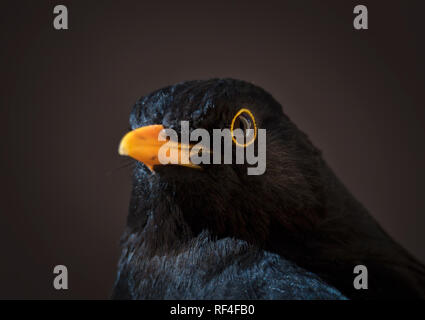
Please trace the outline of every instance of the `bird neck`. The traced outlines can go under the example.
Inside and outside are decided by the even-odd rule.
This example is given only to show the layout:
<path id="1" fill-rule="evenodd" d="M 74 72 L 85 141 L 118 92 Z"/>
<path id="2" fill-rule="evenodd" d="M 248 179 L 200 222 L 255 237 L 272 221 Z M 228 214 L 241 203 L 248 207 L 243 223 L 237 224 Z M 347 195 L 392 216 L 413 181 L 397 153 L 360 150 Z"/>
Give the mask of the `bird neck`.
<path id="1" fill-rule="evenodd" d="M 314 206 L 319 200 L 315 199 L 306 205 L 294 209 L 294 206 L 284 207 L 272 190 L 270 197 L 263 201 L 261 208 L 245 200 L 250 198 L 256 201 L 254 197 L 248 197 L 243 201 L 233 200 L 232 209 L 220 203 L 208 203 L 196 201 L 187 201 L 184 194 L 177 193 L 185 188 L 170 190 L 162 186 L 157 190 L 147 189 L 140 193 L 141 186 L 135 186 L 130 207 L 134 209 L 129 216 L 129 234 L 136 234 L 138 241 L 134 244 L 144 257 L 168 255 L 180 252 L 196 239 L 204 230 L 210 231 L 211 240 L 226 237 L 240 239 L 265 250 L 276 253 L 306 269 L 317 274 L 350 298 L 425 297 L 425 267 L 386 234 L 367 211 L 348 191 L 328 167 L 324 165 L 320 172 L 321 180 L 326 181 L 320 197 L 320 205 Z M 353 285 L 354 269 L 358 265 L 367 266 L 370 283 L 368 290 L 356 290 Z M 207 198 L 221 200 L 230 193 L 217 189 L 214 193 L 219 196 Z M 309 195 L 304 195 L 307 200 Z"/>

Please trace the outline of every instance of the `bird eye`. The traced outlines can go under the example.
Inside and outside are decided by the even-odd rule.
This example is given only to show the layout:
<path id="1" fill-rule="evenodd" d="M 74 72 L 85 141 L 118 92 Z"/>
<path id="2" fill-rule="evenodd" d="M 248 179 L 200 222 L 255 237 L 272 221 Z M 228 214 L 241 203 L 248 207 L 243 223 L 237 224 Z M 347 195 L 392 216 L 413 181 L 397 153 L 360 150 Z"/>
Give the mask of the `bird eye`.
<path id="1" fill-rule="evenodd" d="M 230 130 L 232 135 L 232 138 L 235 144 L 239 146 L 245 147 L 254 142 L 257 134 L 257 129 L 254 117 L 250 110 L 243 108 L 238 111 L 234 117 L 232 121 Z M 238 132 L 234 131 L 238 129 Z M 242 136 L 239 135 L 242 133 Z"/>
<path id="2" fill-rule="evenodd" d="M 241 129 L 246 135 L 247 130 L 252 128 L 252 124 L 251 120 L 242 115 L 240 115 L 235 121 L 234 125 L 234 129 L 238 128 Z"/>

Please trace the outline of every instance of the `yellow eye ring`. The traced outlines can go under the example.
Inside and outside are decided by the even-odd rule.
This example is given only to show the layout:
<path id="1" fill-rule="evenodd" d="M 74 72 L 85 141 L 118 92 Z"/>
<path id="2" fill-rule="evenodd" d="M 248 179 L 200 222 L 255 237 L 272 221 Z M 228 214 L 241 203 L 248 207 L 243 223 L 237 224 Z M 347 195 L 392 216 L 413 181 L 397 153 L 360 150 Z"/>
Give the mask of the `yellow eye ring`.
<path id="1" fill-rule="evenodd" d="M 254 116 L 250 110 L 245 108 L 241 108 L 236 114 L 233 118 L 232 120 L 230 129 L 232 137 L 233 142 L 237 145 L 241 147 L 246 147 L 254 142 L 256 138 L 257 134 L 257 127 Z M 254 137 L 249 141 L 244 144 L 240 144 L 236 139 L 233 132 L 234 130 L 234 126 L 235 122 L 239 116 L 244 113 L 248 114 L 251 119 L 253 125 L 254 133 Z"/>

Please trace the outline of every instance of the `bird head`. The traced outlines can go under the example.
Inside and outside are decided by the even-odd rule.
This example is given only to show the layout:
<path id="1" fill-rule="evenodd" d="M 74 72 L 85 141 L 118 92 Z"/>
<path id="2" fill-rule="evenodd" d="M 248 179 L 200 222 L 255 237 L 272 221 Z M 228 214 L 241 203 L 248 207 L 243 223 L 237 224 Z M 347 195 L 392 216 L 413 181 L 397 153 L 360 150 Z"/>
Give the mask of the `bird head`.
<path id="1" fill-rule="evenodd" d="M 322 164 L 320 153 L 282 111 L 281 105 L 268 93 L 255 85 L 242 81 L 230 79 L 212 79 L 212 80 L 184 82 L 158 90 L 140 99 L 135 105 L 130 116 L 131 131 L 124 136 L 119 147 L 120 154 L 135 158 L 136 164 L 133 175 L 133 188 L 128 223 L 130 227 L 156 229 L 166 233 L 197 234 L 205 229 L 219 237 L 230 236 L 263 243 L 267 242 L 273 232 L 290 232 L 295 230 L 311 228 L 322 213 L 322 187 L 320 179 L 320 168 Z M 189 130 L 204 129 L 213 140 L 215 130 L 229 129 L 231 134 L 236 129 L 246 132 L 250 129 L 252 134 L 241 143 L 231 137 L 231 161 L 225 161 L 225 154 L 220 152 L 222 161 L 206 164 L 182 163 L 178 161 L 186 149 L 190 153 L 196 141 L 185 142 L 177 141 L 173 144 L 179 157 L 174 164 L 162 164 L 158 158 L 159 149 L 169 141 L 159 138 L 164 129 L 172 129 L 181 137 L 183 129 L 181 121 L 187 121 Z M 236 150 L 250 148 L 266 162 L 261 174 L 250 175 L 247 170 L 253 165 L 247 161 L 236 161 Z M 220 151 L 212 140 L 203 150 L 212 157 Z M 264 140 L 260 141 L 259 130 L 263 130 Z"/>

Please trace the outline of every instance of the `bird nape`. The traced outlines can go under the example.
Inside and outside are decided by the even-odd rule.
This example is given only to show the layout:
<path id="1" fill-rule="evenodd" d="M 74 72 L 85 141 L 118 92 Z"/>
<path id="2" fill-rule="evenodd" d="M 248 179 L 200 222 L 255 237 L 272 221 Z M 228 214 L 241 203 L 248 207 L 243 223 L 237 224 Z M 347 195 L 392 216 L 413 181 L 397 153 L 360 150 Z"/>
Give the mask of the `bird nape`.
<path id="1" fill-rule="evenodd" d="M 135 105 L 130 116 L 131 131 L 121 142 L 120 153 L 136 158 L 127 226 L 121 241 L 122 249 L 113 295 L 117 299 L 328 299 L 423 298 L 425 291 L 425 267 L 388 236 L 367 211 L 350 193 L 338 179 L 322 158 L 321 153 L 283 112 L 281 105 L 262 89 L 247 82 L 230 79 L 212 79 L 212 80 L 184 82 L 158 90 L 140 99 Z M 156 160 L 158 148 L 158 131 L 163 128 L 179 131 L 182 121 L 189 121 L 191 131 L 202 128 L 211 133 L 216 129 L 225 129 L 235 125 L 235 117 L 242 108 L 247 108 L 252 116 L 237 119 L 236 126 L 245 129 L 253 124 L 266 131 L 266 169 L 263 175 L 247 175 L 248 163 L 202 164 L 195 169 L 189 165 L 163 164 Z M 353 271 L 356 265 L 366 265 L 368 273 L 367 289 L 356 289 L 353 284 Z M 258 141 L 254 141 L 255 150 L 259 150 Z M 184 148 L 179 144 L 179 152 Z"/>

